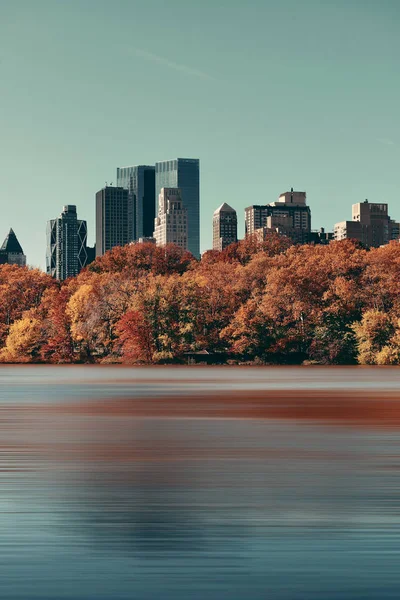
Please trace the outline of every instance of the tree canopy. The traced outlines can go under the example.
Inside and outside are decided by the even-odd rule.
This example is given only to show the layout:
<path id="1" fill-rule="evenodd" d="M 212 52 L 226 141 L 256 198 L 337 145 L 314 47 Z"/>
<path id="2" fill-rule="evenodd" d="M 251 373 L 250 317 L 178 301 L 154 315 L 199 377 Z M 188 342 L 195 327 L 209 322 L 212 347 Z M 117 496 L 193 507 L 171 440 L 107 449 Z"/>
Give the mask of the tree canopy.
<path id="1" fill-rule="evenodd" d="M 234 362 L 280 363 L 285 364 L 308 362 L 323 364 L 400 364 L 400 244 L 393 242 L 386 246 L 368 250 L 350 240 L 321 245 L 294 245 L 285 237 L 272 233 L 263 243 L 251 238 L 233 244 L 221 252 L 207 251 L 199 261 L 176 246 L 159 247 L 149 243 L 117 247 L 92 263 L 76 277 L 60 283 L 36 269 L 0 264 L 0 361 L 5 362 L 103 362 L 152 363 L 184 360 L 188 353 L 205 352 L 223 355 Z"/>

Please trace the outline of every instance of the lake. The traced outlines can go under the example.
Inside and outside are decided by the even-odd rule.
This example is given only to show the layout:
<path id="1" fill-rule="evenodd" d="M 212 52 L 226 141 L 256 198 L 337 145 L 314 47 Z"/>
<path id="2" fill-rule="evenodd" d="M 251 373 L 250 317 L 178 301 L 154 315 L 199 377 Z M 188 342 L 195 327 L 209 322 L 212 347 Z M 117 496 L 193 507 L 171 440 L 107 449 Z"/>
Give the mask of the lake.
<path id="1" fill-rule="evenodd" d="M 388 367 L 201 367 L 39 366 L 0 366 L 0 542 L 0 598 L 32 600 L 140 600 L 227 599 L 291 600 L 398 599 L 400 595 L 400 499 L 399 495 L 400 369 Z"/>

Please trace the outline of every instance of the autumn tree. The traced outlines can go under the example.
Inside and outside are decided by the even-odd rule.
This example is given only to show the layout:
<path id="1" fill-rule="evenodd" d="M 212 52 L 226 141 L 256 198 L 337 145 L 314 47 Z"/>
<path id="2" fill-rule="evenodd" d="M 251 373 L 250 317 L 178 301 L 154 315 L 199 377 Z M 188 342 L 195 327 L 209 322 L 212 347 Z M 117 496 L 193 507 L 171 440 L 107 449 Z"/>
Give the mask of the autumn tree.
<path id="1" fill-rule="evenodd" d="M 378 357 L 383 349 L 388 347 L 390 340 L 395 333 L 395 329 L 391 317 L 386 313 L 376 310 L 370 310 L 364 313 L 361 322 L 353 324 L 353 327 L 357 341 L 358 356 L 357 356 L 359 364 L 379 364 L 380 361 Z M 388 352 L 385 349 L 385 354 Z"/>
<path id="2" fill-rule="evenodd" d="M 88 271 L 96 273 L 124 273 L 128 275 L 132 278 L 138 277 L 150 272 L 156 275 L 162 275 L 176 273 L 181 274 L 185 272 L 191 265 L 196 263 L 195 258 L 188 252 L 173 244 L 169 244 L 163 247 L 157 246 L 152 243 L 136 244 L 121 246 L 117 246 L 113 248 L 103 256 L 98 258 L 88 266 Z"/>
<path id="3" fill-rule="evenodd" d="M 41 320 L 37 317 L 35 309 L 30 310 L 32 311 L 27 311 L 20 319 L 16 320 L 11 324 L 6 340 L 5 346 L 0 352 L 0 362 L 15 363 L 22 363 L 37 362 L 40 358 L 40 349 L 43 342 L 43 337 L 44 333 Z"/>
<path id="4" fill-rule="evenodd" d="M 4 264 L 0 266 L 0 344 L 4 342 L 10 327 L 13 322 L 20 319 L 24 313 L 32 308 L 36 308 L 40 305 L 44 292 L 48 289 L 58 285 L 53 279 L 39 270 L 15 265 Z"/>
<path id="5" fill-rule="evenodd" d="M 64 284 L 61 288 L 53 287 L 49 289 L 44 293 L 40 306 L 42 322 L 46 329 L 46 336 L 41 349 L 41 357 L 45 362 L 58 363 L 68 363 L 73 362 L 77 359 L 74 350 L 74 342 L 71 330 L 71 319 L 70 314 L 67 310 L 68 303 L 72 293 L 71 286 Z"/>
<path id="6" fill-rule="evenodd" d="M 156 349 L 154 337 L 150 321 L 146 315 L 136 310 L 129 310 L 120 320 L 117 324 L 116 329 L 119 340 L 121 354 L 123 361 L 128 363 L 143 362 L 148 364 L 152 363 Z"/>
<path id="7" fill-rule="evenodd" d="M 378 248 L 372 248 L 368 253 L 368 262 L 361 285 L 366 292 L 366 304 L 371 310 L 375 310 L 393 314 L 395 316 L 400 314 L 400 244 L 394 240 L 393 242 Z"/>

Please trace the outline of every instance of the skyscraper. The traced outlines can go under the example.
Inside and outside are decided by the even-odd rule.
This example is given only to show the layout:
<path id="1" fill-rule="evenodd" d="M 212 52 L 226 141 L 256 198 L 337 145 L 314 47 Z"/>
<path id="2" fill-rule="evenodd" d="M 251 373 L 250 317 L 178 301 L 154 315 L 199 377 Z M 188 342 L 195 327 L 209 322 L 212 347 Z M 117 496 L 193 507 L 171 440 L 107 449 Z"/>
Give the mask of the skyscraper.
<path id="1" fill-rule="evenodd" d="M 26 266 L 26 257 L 23 252 L 23 250 L 12 228 L 10 228 L 9 232 L 4 241 L 0 249 L 0 264 L 16 264 L 20 266 Z"/>
<path id="2" fill-rule="evenodd" d="M 350 238 L 360 240 L 365 246 L 372 247 L 378 247 L 387 243 L 393 239 L 398 239 L 399 235 L 399 224 L 392 220 L 388 214 L 388 203 L 371 203 L 366 200 L 363 202 L 352 205 L 352 220 L 336 223 L 334 229 L 334 236 L 335 240 Z"/>
<path id="3" fill-rule="evenodd" d="M 153 234 L 154 221 L 156 214 L 155 179 L 155 166 L 140 165 L 136 166 L 117 168 L 117 185 L 128 190 L 129 209 L 130 241 L 135 241 L 142 237 L 151 237 Z"/>
<path id="4" fill-rule="evenodd" d="M 96 257 L 101 256 L 107 251 L 116 246 L 123 246 L 131 241 L 131 231 L 129 224 L 128 190 L 121 187 L 107 186 L 96 193 Z"/>
<path id="5" fill-rule="evenodd" d="M 181 247 L 182 249 L 187 250 L 188 241 L 187 228 L 187 210 L 182 202 L 180 189 L 174 188 L 162 188 L 159 195 L 158 210 L 158 214 L 155 220 L 154 233 L 154 237 L 158 246 L 163 246 L 169 243 L 173 243 Z"/>
<path id="6" fill-rule="evenodd" d="M 311 235 L 311 212 L 310 208 L 306 203 L 306 193 L 293 191 L 293 187 L 291 190 L 280 195 L 278 201 L 261 206 L 255 205 L 245 208 L 246 232 L 246 236 L 254 234 L 259 228 L 263 227 L 280 232 L 290 238 L 296 243 L 309 243 Z"/>
<path id="7" fill-rule="evenodd" d="M 49 275 L 60 280 L 64 280 L 69 277 L 76 276 L 87 263 L 87 225 L 86 221 L 77 219 L 76 205 L 67 205 L 63 207 L 61 215 L 55 219 L 48 221 L 47 228 L 46 270 Z"/>
<path id="8" fill-rule="evenodd" d="M 213 218 L 213 249 L 221 251 L 229 245 L 233 243 L 237 242 L 237 214 L 235 210 L 224 202 L 214 213 Z"/>
<path id="9" fill-rule="evenodd" d="M 268 205 L 253 205 L 245 208 L 245 235 L 246 237 L 254 234 L 256 230 L 261 228 L 265 226 L 266 219 L 268 215 Z"/>
<path id="10" fill-rule="evenodd" d="M 155 163 L 156 198 L 158 197 L 162 188 L 179 188 L 181 191 L 181 196 L 184 207 L 187 209 L 188 227 L 188 249 L 197 259 L 200 255 L 200 200 L 199 167 L 199 159 L 179 158 L 172 160 Z"/>

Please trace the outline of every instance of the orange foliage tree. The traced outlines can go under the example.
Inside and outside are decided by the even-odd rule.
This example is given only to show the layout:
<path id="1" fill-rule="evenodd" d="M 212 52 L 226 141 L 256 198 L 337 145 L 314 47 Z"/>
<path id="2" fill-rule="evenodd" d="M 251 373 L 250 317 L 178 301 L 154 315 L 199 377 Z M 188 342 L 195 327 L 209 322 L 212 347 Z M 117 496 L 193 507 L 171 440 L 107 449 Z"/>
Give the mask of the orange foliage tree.
<path id="1" fill-rule="evenodd" d="M 37 308 L 40 304 L 45 291 L 58 285 L 53 279 L 37 269 L 33 269 L 5 264 L 0 266 L 0 343 L 4 344 L 6 337 L 13 322 L 22 318 L 23 313 L 33 308 Z"/>
<path id="2" fill-rule="evenodd" d="M 375 249 L 367 250 L 350 240 L 323 245 L 295 245 L 287 238 L 271 233 L 262 243 L 253 236 L 230 246 L 221 252 L 208 251 L 199 262 L 189 253 L 173 245 L 158 247 L 153 244 L 134 244 L 115 248 L 98 259 L 76 277 L 60 284 L 38 270 L 8 265 L 0 265 L 0 358 L 12 362 L 74 362 L 83 361 L 152 363 L 183 360 L 186 353 L 202 350 L 227 353 L 239 361 L 294 363 L 309 361 L 326 364 L 400 364 L 400 244 L 394 243 Z"/>

